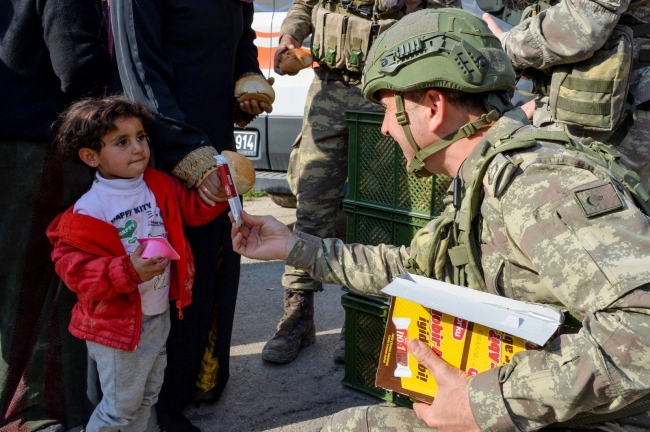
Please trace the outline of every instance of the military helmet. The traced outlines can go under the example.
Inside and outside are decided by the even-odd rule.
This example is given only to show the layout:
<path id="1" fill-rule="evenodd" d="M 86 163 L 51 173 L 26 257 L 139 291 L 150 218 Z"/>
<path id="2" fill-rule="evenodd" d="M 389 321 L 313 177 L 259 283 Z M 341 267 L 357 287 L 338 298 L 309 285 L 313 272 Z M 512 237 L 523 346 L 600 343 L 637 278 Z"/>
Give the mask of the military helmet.
<path id="1" fill-rule="evenodd" d="M 509 58 L 502 49 L 500 41 L 489 29 L 486 23 L 476 16 L 459 9 L 428 9 L 407 15 L 388 30 L 380 35 L 369 52 L 365 66 L 363 90 L 365 97 L 372 102 L 378 103 L 378 91 L 384 89 L 405 92 L 426 88 L 441 88 L 473 93 L 479 93 L 500 90 L 506 90 L 512 97 L 515 87 L 515 73 Z"/>
<path id="2" fill-rule="evenodd" d="M 364 70 L 363 94 L 370 102 L 379 103 L 379 90 L 390 90 L 395 91 L 396 117 L 416 155 L 409 161 L 409 172 L 422 176 L 432 175 L 425 167 L 425 159 L 457 141 L 472 135 L 478 130 L 489 125 L 511 107 L 508 99 L 514 94 L 516 76 L 510 60 L 502 48 L 499 40 L 489 29 L 486 23 L 470 13 L 457 9 L 429 9 L 407 15 L 388 30 L 380 35 L 369 52 Z M 415 141 L 410 130 L 409 121 L 403 102 L 402 93 L 426 88 L 439 88 L 464 92 L 485 94 L 483 101 L 487 113 L 441 139 L 420 148 Z"/>

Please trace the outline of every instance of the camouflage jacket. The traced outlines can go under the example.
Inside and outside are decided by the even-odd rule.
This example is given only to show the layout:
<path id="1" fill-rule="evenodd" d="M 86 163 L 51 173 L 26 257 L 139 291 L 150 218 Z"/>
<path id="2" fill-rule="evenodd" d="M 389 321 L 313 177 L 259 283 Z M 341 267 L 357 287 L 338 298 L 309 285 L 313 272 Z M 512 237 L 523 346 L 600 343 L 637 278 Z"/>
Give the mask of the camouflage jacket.
<path id="1" fill-rule="evenodd" d="M 492 161 L 483 182 L 484 195 L 479 214 L 481 263 L 488 291 L 514 299 L 555 305 L 583 318 L 580 332 L 558 336 L 544 350 L 519 352 L 510 364 L 479 374 L 471 380 L 469 391 L 473 413 L 481 429 L 490 431 L 535 430 L 556 422 L 568 420 L 580 412 L 606 413 L 618 410 L 650 391 L 650 219 L 635 207 L 629 195 L 605 170 L 554 143 L 540 142 L 530 149 L 511 151 Z M 309 270 L 314 278 L 324 282 L 344 285 L 363 294 L 376 294 L 403 271 L 409 259 L 427 261 L 429 257 L 420 256 L 437 222 L 433 219 L 414 239 L 410 247 L 347 245 L 340 240 L 319 238 L 301 234 L 287 261 L 290 265 Z M 532 127 L 520 109 L 509 112 L 493 126 L 464 163 L 459 176 L 465 182 L 473 176 L 485 142 L 496 143 L 504 133 L 530 131 Z M 617 422 L 622 424 L 650 428 L 650 416 L 646 414 Z M 606 430 L 640 430 L 626 427 Z"/>
<path id="2" fill-rule="evenodd" d="M 500 36 L 503 48 L 510 58 L 515 69 L 520 70 L 531 68 L 543 70 L 559 64 L 573 63 L 588 58 L 605 43 L 615 26 L 620 20 L 630 25 L 650 22 L 650 0 L 587 0 L 579 2 L 568 0 L 561 0 L 544 12 L 526 20 Z"/>
<path id="3" fill-rule="evenodd" d="M 280 39 L 284 34 L 288 33 L 301 43 L 311 34 L 312 28 L 312 14 L 313 8 L 317 5 L 320 0 L 296 0 L 290 8 L 285 19 L 282 24 L 280 32 Z M 406 0 L 406 12 L 408 13 L 427 8 L 437 8 L 450 7 L 461 8 L 461 0 Z"/>
<path id="4" fill-rule="evenodd" d="M 526 20 L 500 36 L 502 46 L 510 58 L 515 70 L 522 71 L 527 68 L 546 70 L 556 65 L 574 63 L 591 57 L 595 51 L 601 48 L 619 22 L 631 25 L 650 23 L 650 0 L 586 0 L 578 2 L 570 0 L 560 0 L 544 12 Z M 632 73 L 630 90 L 634 95 L 637 104 L 650 100 L 650 66 Z M 639 50 L 650 48 L 650 35 L 635 39 L 635 58 L 638 58 Z"/>

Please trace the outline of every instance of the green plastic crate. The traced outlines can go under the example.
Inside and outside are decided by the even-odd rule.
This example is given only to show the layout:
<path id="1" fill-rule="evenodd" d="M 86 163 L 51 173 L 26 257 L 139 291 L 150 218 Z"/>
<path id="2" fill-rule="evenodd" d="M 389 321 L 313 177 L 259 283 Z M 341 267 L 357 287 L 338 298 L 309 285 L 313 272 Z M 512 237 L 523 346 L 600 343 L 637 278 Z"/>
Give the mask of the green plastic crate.
<path id="1" fill-rule="evenodd" d="M 347 228 L 346 239 L 347 243 L 358 243 L 369 245 L 385 244 L 398 246 L 409 245 L 416 232 L 428 223 L 429 219 L 422 218 L 409 215 L 348 202 L 344 202 L 343 208 L 347 215 Z"/>
<path id="2" fill-rule="evenodd" d="M 451 180 L 448 176 L 437 175 L 421 179 L 405 171 L 406 161 L 399 146 L 392 138 L 382 135 L 381 130 L 384 113 L 348 111 L 345 116 L 349 126 L 349 157 L 348 192 L 344 202 L 358 204 L 422 218 L 430 219 L 440 214 L 444 209 L 443 199 L 446 195 Z"/>
<path id="3" fill-rule="evenodd" d="M 364 392 L 376 397 L 402 406 L 411 407 L 412 403 L 408 397 L 374 386 L 384 332 L 389 309 L 389 300 L 385 298 L 361 296 L 347 291 L 340 299 L 345 310 L 346 321 L 345 350 L 345 373 L 342 383 L 347 386 Z"/>

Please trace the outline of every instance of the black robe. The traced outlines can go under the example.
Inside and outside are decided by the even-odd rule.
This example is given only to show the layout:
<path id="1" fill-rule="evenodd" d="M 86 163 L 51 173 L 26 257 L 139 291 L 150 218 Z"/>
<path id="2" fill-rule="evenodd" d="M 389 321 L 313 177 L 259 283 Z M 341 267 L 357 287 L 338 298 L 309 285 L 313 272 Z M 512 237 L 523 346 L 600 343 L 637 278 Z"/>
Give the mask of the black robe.
<path id="1" fill-rule="evenodd" d="M 235 100 L 233 95 L 235 79 L 248 72 L 260 73 L 252 27 L 253 5 L 239 0 L 111 0 L 111 16 L 118 64 L 123 87 L 127 96 L 143 103 L 156 117 L 148 132 L 156 159 L 168 173 L 192 151 L 203 146 L 214 146 L 218 151 L 234 149 L 233 131 Z M 196 271 L 192 305 L 183 310 L 184 319 L 180 320 L 176 309 L 172 304 L 172 326 L 167 346 L 168 362 L 158 408 L 181 410 L 191 401 L 210 329 L 216 325 L 216 348 L 214 354 L 218 359 L 217 385 L 211 390 L 212 400 L 218 399 L 229 378 L 229 352 L 239 276 L 240 257 L 233 252 L 230 237 L 230 224 L 227 215 L 223 215 L 204 227 L 185 229 L 195 257 Z"/>
<path id="2" fill-rule="evenodd" d="M 68 331 L 71 310 L 77 300 L 56 275 L 50 255 L 52 247 L 45 234 L 46 228 L 56 215 L 72 204 L 91 182 L 90 172 L 82 166 L 62 162 L 57 158 L 51 125 L 63 109 L 76 98 L 101 94 L 108 74 L 109 56 L 106 44 L 107 34 L 99 0 L 0 0 L 0 207 L 0 354 L 0 431 L 31 430 L 48 427 L 63 430 L 82 424 L 90 406 L 85 395 L 86 381 L 84 372 L 87 364 L 85 342 L 73 337 Z"/>

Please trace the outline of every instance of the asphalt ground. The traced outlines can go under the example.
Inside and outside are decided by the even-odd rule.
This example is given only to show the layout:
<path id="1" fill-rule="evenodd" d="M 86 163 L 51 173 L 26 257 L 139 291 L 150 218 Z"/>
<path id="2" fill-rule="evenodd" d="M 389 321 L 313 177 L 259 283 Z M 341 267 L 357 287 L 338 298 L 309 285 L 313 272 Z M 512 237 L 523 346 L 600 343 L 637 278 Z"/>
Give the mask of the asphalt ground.
<path id="1" fill-rule="evenodd" d="M 340 286 L 326 285 L 324 291 L 315 294 L 315 318 L 317 341 L 313 346 L 302 349 L 297 359 L 287 365 L 277 365 L 264 362 L 261 357 L 262 348 L 275 331 L 275 327 L 283 313 L 283 288 L 280 281 L 284 268 L 284 261 L 266 262 L 242 258 L 241 274 L 231 348 L 230 380 L 220 400 L 215 404 L 192 405 L 184 412 L 203 432 L 258 431 L 319 431 L 330 415 L 348 407 L 377 404 L 381 401 L 364 393 L 343 386 L 344 366 L 333 362 L 333 356 L 344 320 Z M 295 209 L 282 208 L 272 203 L 268 196 L 244 203 L 245 210 L 252 214 L 271 214 L 291 228 L 295 220 Z"/>

